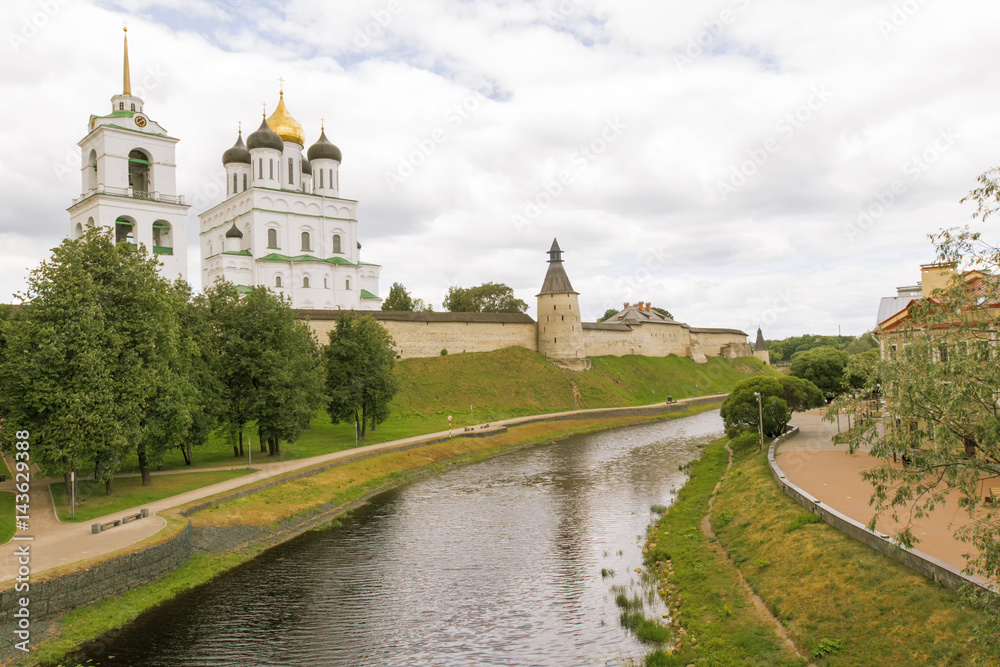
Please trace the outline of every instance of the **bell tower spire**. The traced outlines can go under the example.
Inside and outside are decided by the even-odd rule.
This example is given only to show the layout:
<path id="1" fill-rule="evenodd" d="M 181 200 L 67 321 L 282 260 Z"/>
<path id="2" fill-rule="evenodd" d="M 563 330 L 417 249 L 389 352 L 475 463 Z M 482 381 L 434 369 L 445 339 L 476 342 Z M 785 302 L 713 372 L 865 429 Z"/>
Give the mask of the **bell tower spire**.
<path id="1" fill-rule="evenodd" d="M 123 25 L 124 37 L 124 52 L 123 75 L 123 96 L 132 96 L 130 81 L 130 72 L 128 48 L 127 33 L 127 25 Z"/>

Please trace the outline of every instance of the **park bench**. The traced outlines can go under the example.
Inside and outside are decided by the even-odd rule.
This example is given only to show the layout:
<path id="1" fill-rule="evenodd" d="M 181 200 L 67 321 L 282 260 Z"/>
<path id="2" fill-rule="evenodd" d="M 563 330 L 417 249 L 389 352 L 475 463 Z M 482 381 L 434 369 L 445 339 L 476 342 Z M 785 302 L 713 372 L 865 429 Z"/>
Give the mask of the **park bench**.
<path id="1" fill-rule="evenodd" d="M 137 520 L 148 517 L 149 513 L 148 509 L 144 508 L 139 511 L 107 522 L 92 524 L 92 534 L 97 534 L 105 530 Z"/>

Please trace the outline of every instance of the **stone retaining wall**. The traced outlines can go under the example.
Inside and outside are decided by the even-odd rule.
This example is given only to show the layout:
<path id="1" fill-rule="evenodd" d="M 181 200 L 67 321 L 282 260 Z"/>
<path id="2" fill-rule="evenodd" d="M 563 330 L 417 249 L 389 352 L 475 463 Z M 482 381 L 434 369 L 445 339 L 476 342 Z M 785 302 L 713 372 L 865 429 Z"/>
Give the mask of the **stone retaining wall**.
<path id="1" fill-rule="evenodd" d="M 776 462 L 775 451 L 777 445 L 798 433 L 798 428 L 794 426 L 791 431 L 775 439 L 771 444 L 768 451 L 768 461 L 772 475 L 779 487 L 796 502 L 844 534 L 887 556 L 950 590 L 957 590 L 964 584 L 971 584 L 985 588 L 989 585 L 983 578 L 967 575 L 951 565 L 920 551 L 904 548 L 894 544 L 888 535 L 870 531 L 861 523 L 824 504 L 810 494 L 788 480 Z"/>
<path id="2" fill-rule="evenodd" d="M 19 608 L 18 598 L 29 597 L 31 618 L 33 622 L 61 612 L 95 603 L 149 583 L 180 567 L 190 558 L 193 550 L 192 527 L 188 524 L 177 535 L 162 543 L 106 560 L 86 569 L 72 572 L 62 576 L 30 581 L 30 589 L 26 592 L 16 592 L 12 586 L 0 591 L 0 628 L 6 629 L 12 625 L 14 611 Z"/>

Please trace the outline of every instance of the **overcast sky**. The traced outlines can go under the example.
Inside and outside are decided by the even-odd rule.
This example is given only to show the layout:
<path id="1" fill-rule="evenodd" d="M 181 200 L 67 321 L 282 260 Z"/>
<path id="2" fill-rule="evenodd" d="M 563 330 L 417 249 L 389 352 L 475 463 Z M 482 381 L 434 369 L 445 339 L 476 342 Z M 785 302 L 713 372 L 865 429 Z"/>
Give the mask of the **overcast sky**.
<path id="1" fill-rule="evenodd" d="M 0 302 L 24 289 L 27 274 L 69 231 L 68 205 L 81 191 L 78 142 L 85 134 L 90 113 L 109 113 L 111 96 L 121 91 L 122 20 L 128 21 L 133 92 L 144 99 L 146 113 L 178 139 L 178 187 L 189 203 L 189 280 L 200 289 L 197 214 L 218 202 L 225 190 L 221 153 L 235 142 L 238 123 L 256 130 L 263 105 L 273 111 L 283 76 L 286 105 L 314 143 L 324 117 L 328 137 L 342 149 L 341 194 L 357 201 L 362 260 L 382 264 L 381 295 L 396 281 L 439 309 L 448 286 L 506 282 L 533 308 L 551 241 L 557 236 L 586 320 L 626 301 L 649 301 L 693 326 L 763 328 L 767 339 L 804 334 L 859 334 L 873 327 L 879 298 L 919 279 L 919 265 L 935 258 L 927 234 L 969 222 L 973 206 L 958 204 L 980 173 L 1000 163 L 999 5 L 985 0 L 896 0 L 660 2 L 649 0 L 513 0 L 506 2 L 418 0 L 4 0 L 0 147 Z"/>

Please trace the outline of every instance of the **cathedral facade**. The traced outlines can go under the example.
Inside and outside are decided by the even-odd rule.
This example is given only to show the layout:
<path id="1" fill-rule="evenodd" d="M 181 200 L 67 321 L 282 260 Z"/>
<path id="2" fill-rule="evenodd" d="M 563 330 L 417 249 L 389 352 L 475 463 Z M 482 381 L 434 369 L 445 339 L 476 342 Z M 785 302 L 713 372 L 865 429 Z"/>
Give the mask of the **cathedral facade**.
<path id="1" fill-rule="evenodd" d="M 200 215 L 200 244 L 203 285 L 207 286 L 222 278 L 245 290 L 258 284 L 288 297 L 293 308 L 312 310 L 380 310 L 382 300 L 378 297 L 380 266 L 362 261 L 358 236 L 357 201 L 341 197 L 339 179 L 342 156 L 340 149 L 329 141 L 322 126 L 318 140 L 305 150 L 306 139 L 302 126 L 288 113 L 281 90 L 276 110 L 244 141 L 240 130 L 236 143 L 221 155 L 227 183 L 226 199 Z"/>

